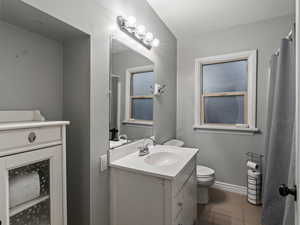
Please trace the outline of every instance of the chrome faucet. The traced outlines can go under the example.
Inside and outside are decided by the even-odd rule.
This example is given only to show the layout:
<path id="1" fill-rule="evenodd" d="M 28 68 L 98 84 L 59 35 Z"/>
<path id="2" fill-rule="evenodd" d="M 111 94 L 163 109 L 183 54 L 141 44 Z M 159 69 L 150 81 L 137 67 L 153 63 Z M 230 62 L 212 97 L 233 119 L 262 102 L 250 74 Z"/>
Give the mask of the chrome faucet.
<path id="1" fill-rule="evenodd" d="M 143 146 L 141 147 L 139 147 L 139 156 L 144 156 L 149 154 L 150 153 L 149 151 L 149 147 L 150 143 L 147 143 L 145 144 L 146 139 L 147 140 L 151 140 L 153 142 L 153 146 L 155 146 L 157 143 L 154 139 L 149 137 L 150 138 L 144 138 L 143 142 Z"/>

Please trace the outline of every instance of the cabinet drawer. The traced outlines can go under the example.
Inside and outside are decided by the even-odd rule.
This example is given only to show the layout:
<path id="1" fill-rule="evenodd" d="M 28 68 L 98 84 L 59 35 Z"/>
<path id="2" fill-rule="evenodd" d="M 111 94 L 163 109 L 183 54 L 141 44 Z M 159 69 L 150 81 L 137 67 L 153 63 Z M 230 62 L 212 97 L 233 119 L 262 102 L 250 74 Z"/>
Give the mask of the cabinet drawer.
<path id="1" fill-rule="evenodd" d="M 187 181 L 196 167 L 196 158 L 194 157 L 195 158 L 191 160 L 179 174 L 177 175 L 173 184 L 173 191 L 172 195 L 175 196 L 180 192 L 183 186 Z"/>
<path id="2" fill-rule="evenodd" d="M 33 148 L 36 146 L 49 143 L 52 142 L 57 142 L 61 140 L 61 129 L 58 125 L 57 127 L 48 127 L 29 129 L 2 131 L 0 133 L 0 155 L 10 154 L 9 153 L 10 149 L 11 151 L 18 148 Z"/>

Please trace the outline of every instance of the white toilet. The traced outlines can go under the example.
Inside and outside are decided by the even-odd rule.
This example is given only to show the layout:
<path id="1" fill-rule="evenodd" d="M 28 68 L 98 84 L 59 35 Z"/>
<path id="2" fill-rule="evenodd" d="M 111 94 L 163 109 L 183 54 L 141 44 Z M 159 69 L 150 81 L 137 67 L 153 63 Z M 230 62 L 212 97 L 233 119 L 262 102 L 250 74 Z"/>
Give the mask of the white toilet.
<path id="1" fill-rule="evenodd" d="M 198 165 L 197 166 L 197 174 L 198 192 L 198 203 L 201 204 L 207 204 L 209 200 L 208 188 L 212 186 L 215 182 L 215 171 L 212 169 L 204 166 Z"/>
<path id="2" fill-rule="evenodd" d="M 214 184 L 215 180 L 215 171 L 212 169 L 204 166 L 198 165 L 197 166 L 197 172 L 198 194 L 198 203 L 201 204 L 207 204 L 209 200 L 208 188 L 212 186 Z M 180 140 L 174 139 L 173 139 L 164 143 L 164 145 L 174 146 L 178 147 L 182 147 L 184 146 L 184 142 Z"/>

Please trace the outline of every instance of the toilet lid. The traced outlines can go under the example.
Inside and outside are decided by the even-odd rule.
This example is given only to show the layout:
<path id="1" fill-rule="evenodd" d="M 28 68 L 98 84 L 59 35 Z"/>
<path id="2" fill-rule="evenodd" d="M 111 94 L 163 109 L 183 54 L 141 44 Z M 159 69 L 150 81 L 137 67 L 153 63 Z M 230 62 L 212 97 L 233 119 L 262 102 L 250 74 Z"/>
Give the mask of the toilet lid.
<path id="1" fill-rule="evenodd" d="M 214 176 L 215 172 L 213 169 L 203 166 L 197 165 L 197 177 L 205 177 Z"/>
<path id="2" fill-rule="evenodd" d="M 172 139 L 164 143 L 164 145 L 173 146 L 179 147 L 183 147 L 184 146 L 184 142 L 180 140 L 176 139 Z"/>

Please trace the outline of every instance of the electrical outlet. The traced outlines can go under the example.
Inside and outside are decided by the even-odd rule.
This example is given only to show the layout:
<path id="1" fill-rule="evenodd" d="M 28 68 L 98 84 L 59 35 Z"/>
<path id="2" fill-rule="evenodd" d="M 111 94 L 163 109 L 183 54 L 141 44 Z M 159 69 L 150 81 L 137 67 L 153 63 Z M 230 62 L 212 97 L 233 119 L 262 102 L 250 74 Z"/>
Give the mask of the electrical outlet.
<path id="1" fill-rule="evenodd" d="M 100 172 L 102 172 L 106 170 L 107 170 L 108 165 L 107 164 L 107 160 L 108 162 L 107 158 L 107 154 L 103 155 L 100 157 Z"/>

